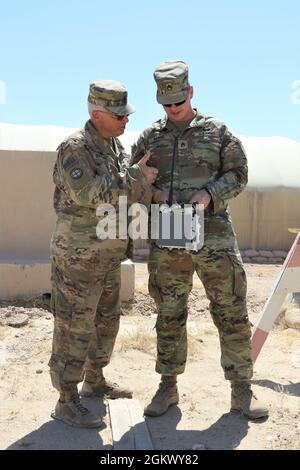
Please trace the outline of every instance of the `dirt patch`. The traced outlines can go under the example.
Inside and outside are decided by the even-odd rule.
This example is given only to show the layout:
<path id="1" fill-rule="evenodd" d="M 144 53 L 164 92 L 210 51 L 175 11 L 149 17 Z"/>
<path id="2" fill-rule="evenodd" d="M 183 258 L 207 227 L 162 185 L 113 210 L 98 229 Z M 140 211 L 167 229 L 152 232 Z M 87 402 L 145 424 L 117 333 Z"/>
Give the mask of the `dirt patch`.
<path id="1" fill-rule="evenodd" d="M 270 334 L 256 363 L 253 384 L 254 392 L 270 406 L 270 419 L 260 422 L 250 422 L 238 414 L 230 413 L 230 386 L 224 379 L 220 363 L 220 352 L 218 335 L 210 318 L 206 296 L 199 280 L 195 277 L 194 287 L 189 300 L 189 319 L 188 323 L 189 357 L 185 373 L 179 377 L 180 403 L 160 418 L 146 418 L 155 449 L 300 449 L 300 332 L 293 329 L 284 329 L 282 325 L 276 326 Z M 77 430 L 50 419 L 50 412 L 57 400 L 57 394 L 51 385 L 47 364 L 50 356 L 53 325 L 53 319 L 45 304 L 39 306 L 20 301 L 16 302 L 1 302 L 0 308 L 0 397 L 2 405 L 0 412 L 0 449 L 112 449 L 111 433 L 106 404 L 98 400 L 85 399 L 85 404 L 104 417 L 105 427 L 100 430 Z M 155 357 L 156 345 L 154 328 L 156 319 L 154 304 L 147 294 L 147 274 L 145 265 L 139 263 L 136 268 L 136 295 L 131 309 L 123 304 L 123 313 L 130 313 L 121 317 L 121 327 L 112 361 L 105 371 L 109 378 L 133 389 L 135 397 L 144 407 L 156 389 L 160 377 L 155 372 Z M 248 306 L 251 322 L 255 323 L 278 275 L 281 267 L 272 265 L 246 265 L 248 280 Z M 28 315 L 28 322 L 23 326 L 16 327 L 8 326 L 7 318 L 17 315 Z"/>

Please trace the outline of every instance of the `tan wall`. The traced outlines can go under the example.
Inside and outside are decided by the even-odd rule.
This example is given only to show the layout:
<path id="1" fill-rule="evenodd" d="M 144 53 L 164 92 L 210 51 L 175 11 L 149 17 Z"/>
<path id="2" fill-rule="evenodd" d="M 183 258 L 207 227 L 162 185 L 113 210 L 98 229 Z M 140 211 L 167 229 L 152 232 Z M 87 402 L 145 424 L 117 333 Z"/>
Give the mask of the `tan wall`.
<path id="1" fill-rule="evenodd" d="M 21 263 L 4 263 L 3 261 L 0 265 L 0 299 L 6 300 L 20 298 L 30 298 L 42 294 L 51 292 L 51 284 L 50 280 L 51 274 L 51 266 L 49 262 L 39 263 L 40 262 L 23 264 Z M 128 301 L 132 300 L 134 296 L 135 280 L 135 264 L 128 260 L 121 264 L 121 286 L 120 297 L 122 301 Z"/>
<path id="2" fill-rule="evenodd" d="M 0 151 L 1 172 L 0 181 L 0 261 L 16 262 L 20 261 L 47 261 L 49 257 L 49 245 L 52 231 L 55 224 L 55 214 L 52 207 L 54 187 L 52 181 L 52 171 L 56 156 L 56 152 Z M 300 190 L 282 188 L 269 191 L 248 190 L 243 193 L 231 202 L 231 211 L 237 234 L 240 248 L 273 249 L 289 249 L 295 236 L 288 232 L 289 227 L 300 227 Z"/>
<path id="3" fill-rule="evenodd" d="M 53 207 L 53 193 L 52 172 L 56 156 L 56 152 L 5 151 L 0 151 L 1 174 L 0 181 L 0 260 L 45 260 L 49 258 L 49 246 L 51 235 L 56 219 Z"/>
<path id="4" fill-rule="evenodd" d="M 293 227 L 300 227 L 300 190 L 288 188 L 275 188 L 270 191 L 246 190 L 235 199 L 231 201 L 230 206 L 231 214 L 237 234 L 240 249 L 250 248 L 257 249 L 274 249 L 289 250 L 295 238 L 295 234 L 288 232 L 288 228 Z"/>

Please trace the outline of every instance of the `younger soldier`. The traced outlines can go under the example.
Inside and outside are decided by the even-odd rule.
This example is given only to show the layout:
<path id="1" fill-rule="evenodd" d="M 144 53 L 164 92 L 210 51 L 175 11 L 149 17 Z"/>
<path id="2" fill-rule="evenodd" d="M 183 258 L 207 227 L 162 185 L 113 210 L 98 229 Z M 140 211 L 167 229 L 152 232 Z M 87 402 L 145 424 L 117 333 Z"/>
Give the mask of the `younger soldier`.
<path id="1" fill-rule="evenodd" d="M 170 406 L 178 403 L 177 375 L 184 372 L 187 354 L 187 337 L 186 328 L 188 295 L 192 288 L 193 274 L 195 270 L 203 284 L 210 303 L 210 313 L 219 333 L 221 349 L 221 362 L 226 379 L 230 380 L 232 389 L 231 407 L 251 418 L 258 418 L 268 415 L 268 409 L 256 399 L 250 387 L 253 366 L 250 341 L 251 333 L 246 307 L 246 278 L 228 209 L 228 202 L 242 191 L 247 182 L 247 160 L 241 142 L 234 137 L 223 122 L 203 114 L 192 107 L 193 88 L 188 81 L 188 67 L 182 60 L 162 63 L 153 73 L 157 86 L 157 100 L 164 108 L 166 116 L 156 122 L 142 133 L 133 149 L 132 163 L 137 162 L 149 149 L 153 153 L 149 162 L 160 171 L 153 187 L 153 202 L 160 204 L 169 200 L 173 156 L 175 160 L 173 179 L 173 202 L 187 204 L 196 202 L 204 205 L 204 247 L 195 252 L 178 249 L 161 248 L 152 243 L 149 265 L 149 292 L 156 302 L 158 317 L 156 325 L 157 337 L 157 355 L 156 370 L 161 376 L 160 385 L 150 404 L 145 408 L 145 415 L 158 416 L 166 412 Z"/>

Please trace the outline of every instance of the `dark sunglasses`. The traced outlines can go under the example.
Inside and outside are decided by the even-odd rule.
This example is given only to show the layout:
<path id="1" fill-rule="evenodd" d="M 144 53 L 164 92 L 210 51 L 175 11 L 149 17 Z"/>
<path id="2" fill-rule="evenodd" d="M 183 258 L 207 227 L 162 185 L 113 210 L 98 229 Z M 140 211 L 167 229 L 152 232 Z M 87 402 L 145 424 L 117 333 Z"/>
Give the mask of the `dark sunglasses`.
<path id="1" fill-rule="evenodd" d="M 186 98 L 185 100 L 175 103 L 169 104 L 164 104 L 164 107 L 171 107 L 173 105 L 177 107 L 180 106 L 186 102 Z"/>
<path id="2" fill-rule="evenodd" d="M 97 111 L 104 114 L 107 114 L 111 116 L 111 117 L 120 121 L 121 121 L 126 117 L 128 117 L 128 115 L 124 114 L 126 115 L 118 115 L 112 112 L 100 111 L 101 110 Z"/>
<path id="3" fill-rule="evenodd" d="M 113 114 L 114 118 L 115 118 L 120 121 L 124 119 L 126 117 L 128 117 L 128 115 L 119 115 Z"/>

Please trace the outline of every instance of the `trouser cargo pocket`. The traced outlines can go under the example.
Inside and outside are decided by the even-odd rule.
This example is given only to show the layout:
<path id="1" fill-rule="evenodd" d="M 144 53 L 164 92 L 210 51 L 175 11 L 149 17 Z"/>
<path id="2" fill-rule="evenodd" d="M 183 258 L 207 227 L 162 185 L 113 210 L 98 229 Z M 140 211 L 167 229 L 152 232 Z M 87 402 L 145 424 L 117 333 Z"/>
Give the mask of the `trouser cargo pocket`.
<path id="1" fill-rule="evenodd" d="M 149 262 L 148 265 L 149 278 L 148 283 L 148 287 L 149 295 L 153 298 L 156 303 L 160 304 L 162 301 L 162 296 L 157 281 L 157 264 L 153 262 Z"/>

